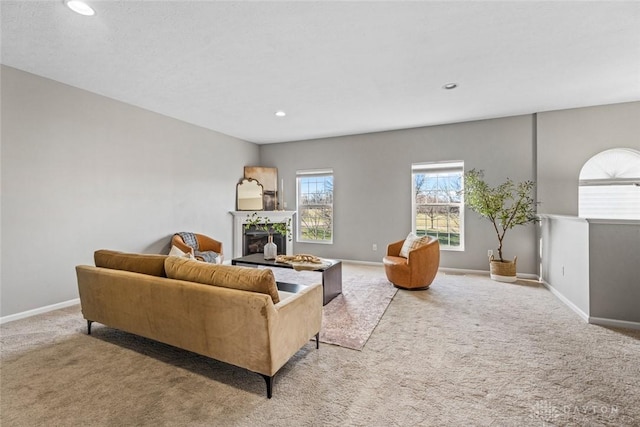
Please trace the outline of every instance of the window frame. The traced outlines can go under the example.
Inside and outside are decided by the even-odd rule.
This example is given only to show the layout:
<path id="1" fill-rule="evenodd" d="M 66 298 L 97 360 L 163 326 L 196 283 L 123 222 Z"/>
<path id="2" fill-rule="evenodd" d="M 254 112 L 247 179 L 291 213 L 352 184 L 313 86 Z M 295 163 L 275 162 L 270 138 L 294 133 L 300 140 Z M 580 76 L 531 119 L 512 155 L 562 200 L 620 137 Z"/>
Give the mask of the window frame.
<path id="1" fill-rule="evenodd" d="M 619 147 L 606 150 L 596 154 L 584 163 L 579 175 L 578 198 L 578 216 L 582 218 L 597 219 L 630 220 L 640 220 L 640 150 Z"/>
<path id="2" fill-rule="evenodd" d="M 296 242 L 299 243 L 324 244 L 333 244 L 334 240 L 334 191 L 335 179 L 333 169 L 329 168 L 325 168 L 323 169 L 316 169 L 300 170 L 296 171 Z M 330 239 L 326 240 L 312 240 L 303 238 L 302 233 L 303 226 L 302 225 L 303 216 L 301 212 L 301 180 L 305 178 L 310 178 L 313 177 L 331 177 L 332 186 L 331 193 L 331 216 Z"/>
<path id="3" fill-rule="evenodd" d="M 440 243 L 441 250 L 461 252 L 465 250 L 464 214 L 465 210 L 464 195 L 464 161 L 441 161 L 437 162 L 427 162 L 413 163 L 411 166 L 411 227 L 413 233 L 417 233 L 417 214 L 416 183 L 415 174 L 429 174 L 436 175 L 439 173 L 452 173 L 450 172 L 460 173 L 460 202 L 436 203 L 432 204 L 434 205 L 453 207 L 452 206 L 458 207 L 459 213 L 459 246 L 452 246 Z"/>

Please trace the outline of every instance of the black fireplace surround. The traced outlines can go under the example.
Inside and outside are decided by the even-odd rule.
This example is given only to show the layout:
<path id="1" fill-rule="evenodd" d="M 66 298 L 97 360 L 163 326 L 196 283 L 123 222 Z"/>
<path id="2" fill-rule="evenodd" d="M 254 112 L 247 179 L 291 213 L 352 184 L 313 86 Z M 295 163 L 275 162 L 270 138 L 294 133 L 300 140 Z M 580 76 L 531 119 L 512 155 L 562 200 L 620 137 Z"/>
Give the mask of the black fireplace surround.
<path id="1" fill-rule="evenodd" d="M 243 252 L 242 256 L 244 256 L 256 253 L 264 253 L 264 246 L 268 241 L 269 232 L 263 230 L 261 226 L 251 226 L 248 228 L 243 228 Z M 276 245 L 278 249 L 277 254 L 282 255 L 286 254 L 286 245 L 285 236 L 279 233 L 273 232 L 273 241 Z"/>

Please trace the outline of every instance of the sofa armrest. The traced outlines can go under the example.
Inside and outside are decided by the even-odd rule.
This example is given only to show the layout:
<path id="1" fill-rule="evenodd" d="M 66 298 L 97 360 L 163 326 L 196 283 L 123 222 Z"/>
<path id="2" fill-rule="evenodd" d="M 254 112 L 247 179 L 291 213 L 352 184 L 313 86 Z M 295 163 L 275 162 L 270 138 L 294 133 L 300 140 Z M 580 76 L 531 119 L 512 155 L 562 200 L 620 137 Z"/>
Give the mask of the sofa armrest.
<path id="1" fill-rule="evenodd" d="M 275 305 L 277 315 L 271 317 L 271 323 L 269 329 L 271 345 L 272 361 L 272 369 L 274 373 L 281 367 L 301 348 L 313 337 L 320 332 L 322 322 L 323 300 L 322 285 L 318 283 L 307 287 L 303 290 Z"/>

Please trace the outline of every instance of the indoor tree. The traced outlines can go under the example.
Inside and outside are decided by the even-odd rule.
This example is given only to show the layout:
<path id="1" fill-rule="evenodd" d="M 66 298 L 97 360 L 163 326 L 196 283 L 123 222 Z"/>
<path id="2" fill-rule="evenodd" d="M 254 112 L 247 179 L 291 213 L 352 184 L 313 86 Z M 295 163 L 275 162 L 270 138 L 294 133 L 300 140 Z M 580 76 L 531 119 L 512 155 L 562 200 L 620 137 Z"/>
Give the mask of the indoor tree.
<path id="1" fill-rule="evenodd" d="M 500 262 L 505 262 L 503 258 L 503 242 L 507 231 L 516 226 L 536 222 L 536 203 L 533 196 L 534 182 L 529 180 L 523 182 L 515 183 L 509 178 L 503 183 L 495 187 L 491 187 L 484 179 L 484 171 L 473 169 L 464 174 L 464 195 L 465 203 L 470 209 L 489 220 L 493 225 L 498 241 L 498 256 Z"/>

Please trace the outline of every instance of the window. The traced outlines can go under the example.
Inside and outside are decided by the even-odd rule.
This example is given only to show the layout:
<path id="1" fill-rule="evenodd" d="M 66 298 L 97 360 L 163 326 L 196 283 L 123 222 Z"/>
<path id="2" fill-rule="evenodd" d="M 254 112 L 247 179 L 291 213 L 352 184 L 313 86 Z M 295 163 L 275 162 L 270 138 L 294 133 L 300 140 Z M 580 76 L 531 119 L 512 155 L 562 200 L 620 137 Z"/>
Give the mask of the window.
<path id="1" fill-rule="evenodd" d="M 594 156 L 585 163 L 579 175 L 579 216 L 587 218 L 614 219 L 620 219 L 635 220 L 640 219 L 640 151 L 626 148 L 618 148 L 604 151 Z"/>
<path id="2" fill-rule="evenodd" d="M 333 243 L 333 171 L 329 169 L 319 170 L 297 171 L 296 175 L 297 187 L 297 242 L 325 243 Z"/>
<path id="3" fill-rule="evenodd" d="M 462 190 L 463 190 L 463 162 L 457 161 L 455 162 L 421 163 L 412 165 L 412 230 L 419 235 L 428 235 L 438 238 L 441 248 L 452 250 L 463 250 L 463 227 L 464 205 Z"/>

